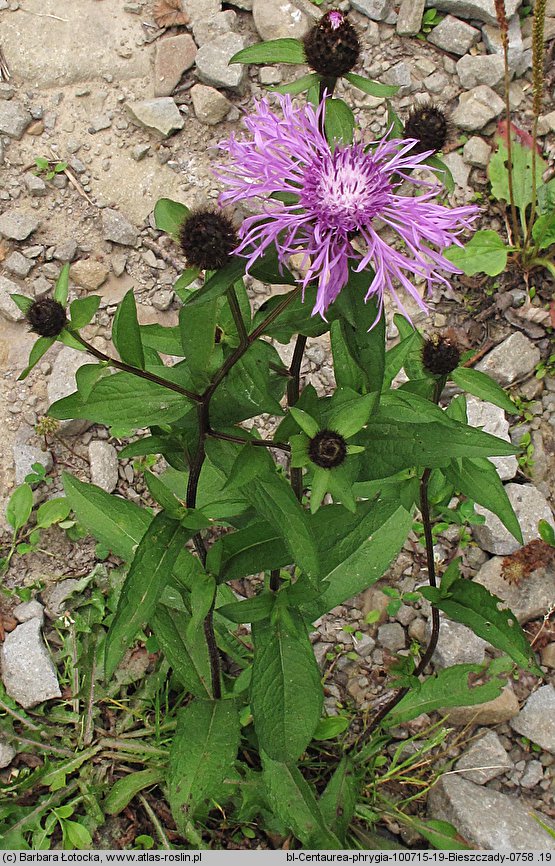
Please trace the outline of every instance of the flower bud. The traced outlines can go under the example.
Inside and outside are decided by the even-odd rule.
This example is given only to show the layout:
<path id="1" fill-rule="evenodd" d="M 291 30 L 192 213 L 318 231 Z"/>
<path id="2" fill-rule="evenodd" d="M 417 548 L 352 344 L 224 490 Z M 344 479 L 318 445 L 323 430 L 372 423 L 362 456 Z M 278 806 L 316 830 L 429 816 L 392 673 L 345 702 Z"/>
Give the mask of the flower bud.
<path id="1" fill-rule="evenodd" d="M 27 320 L 31 326 L 31 330 L 43 337 L 54 337 L 59 335 L 67 323 L 67 316 L 64 308 L 59 302 L 52 298 L 42 298 L 32 303 L 26 315 Z"/>
<path id="2" fill-rule="evenodd" d="M 308 32 L 303 41 L 307 62 L 309 66 L 322 76 L 336 78 L 350 71 L 356 63 L 360 53 L 360 44 L 355 29 L 348 22 L 344 13 L 338 10 L 331 10 L 324 14 L 318 23 Z"/>
<path id="3" fill-rule="evenodd" d="M 336 432 L 328 430 L 321 430 L 309 441 L 308 450 L 309 459 L 318 466 L 325 469 L 332 469 L 342 464 L 346 458 L 347 452 L 347 446 L 344 438 Z"/>
<path id="4" fill-rule="evenodd" d="M 419 143 L 414 147 L 414 152 L 422 152 L 431 150 L 436 151 L 442 150 L 448 140 L 449 126 L 447 118 L 442 109 L 432 105 L 422 105 L 412 110 L 405 124 L 405 138 L 416 139 Z"/>
<path id="5" fill-rule="evenodd" d="M 460 350 L 447 339 L 442 337 L 438 334 L 434 334 L 425 343 L 422 352 L 422 361 L 425 368 L 428 372 L 437 375 L 445 376 L 455 370 L 459 363 L 460 357 Z"/>
<path id="6" fill-rule="evenodd" d="M 180 244 L 189 264 L 204 270 L 218 270 L 228 263 L 230 255 L 238 244 L 237 234 L 231 220 L 222 213 L 215 211 L 204 209 L 193 213 L 184 220 L 180 227 L 179 234 Z"/>

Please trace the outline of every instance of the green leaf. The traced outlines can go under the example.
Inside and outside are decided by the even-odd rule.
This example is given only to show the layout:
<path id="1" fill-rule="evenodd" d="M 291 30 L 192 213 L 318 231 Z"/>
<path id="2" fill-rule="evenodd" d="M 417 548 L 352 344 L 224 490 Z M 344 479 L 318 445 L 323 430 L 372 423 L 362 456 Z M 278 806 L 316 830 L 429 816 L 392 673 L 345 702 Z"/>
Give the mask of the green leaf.
<path id="1" fill-rule="evenodd" d="M 310 73 L 289 83 L 276 86 L 270 86 L 266 88 L 271 92 L 275 92 L 283 94 L 298 95 L 306 91 L 312 86 L 320 83 L 321 77 L 316 73 Z"/>
<path id="2" fill-rule="evenodd" d="M 433 604 L 445 613 L 451 619 L 469 626 L 474 633 L 509 655 L 521 668 L 540 676 L 541 674 L 533 652 L 514 614 L 508 608 L 502 608 L 504 603 L 480 584 L 471 580 L 460 579 L 449 585 L 447 597 L 443 597 L 441 590 L 430 587 L 421 588 L 422 594 Z"/>
<path id="3" fill-rule="evenodd" d="M 491 403 L 501 408 L 510 414 L 515 414 L 517 410 L 504 389 L 500 386 L 487 375 L 479 371 L 472 368 L 462 367 L 457 367 L 450 375 L 450 379 L 463 390 L 481 399 Z"/>
<path id="4" fill-rule="evenodd" d="M 105 545 L 116 555 L 126 561 L 131 561 L 135 549 L 152 521 L 152 514 L 130 501 L 112 495 L 94 485 L 83 482 L 68 473 L 64 472 L 62 476 L 65 494 L 80 523 L 96 538 Z"/>
<path id="5" fill-rule="evenodd" d="M 140 330 L 142 345 L 146 348 L 151 348 L 158 352 L 179 357 L 184 357 L 185 353 L 181 337 L 181 331 L 179 326 L 169 327 L 165 327 L 156 323 L 146 325 L 141 325 Z"/>
<path id="6" fill-rule="evenodd" d="M 265 341 L 257 340 L 233 367 L 217 389 L 211 403 L 211 419 L 216 429 L 228 427 L 247 418 L 254 417 L 262 413 L 268 413 L 274 415 L 283 415 L 283 410 L 279 402 L 285 391 L 287 380 L 286 375 L 278 375 L 278 370 L 284 371 L 283 363 L 275 348 Z"/>
<path id="7" fill-rule="evenodd" d="M 453 176 L 448 166 L 437 155 L 433 154 L 426 158 L 425 162 L 423 164 L 431 168 L 445 188 L 450 193 L 454 192 L 455 188 L 455 184 Z"/>
<path id="8" fill-rule="evenodd" d="M 345 840 L 346 834 L 353 817 L 359 793 L 360 784 L 353 765 L 348 756 L 344 755 L 332 776 L 320 798 L 319 805 L 325 823 L 341 840 Z M 341 717 L 333 717 L 324 721 L 330 722 Z"/>
<path id="9" fill-rule="evenodd" d="M 551 524 L 547 520 L 543 519 L 539 520 L 538 529 L 541 539 L 552 547 L 555 547 L 555 530 Z"/>
<path id="10" fill-rule="evenodd" d="M 532 229 L 532 236 L 536 245 L 539 250 L 547 249 L 553 244 L 555 244 L 555 212 L 549 212 L 537 218 Z"/>
<path id="11" fill-rule="evenodd" d="M 204 304 L 209 301 L 215 300 L 225 294 L 228 289 L 244 274 L 246 265 L 246 260 L 238 257 L 230 257 L 230 261 L 222 268 L 217 271 L 206 281 L 202 287 L 192 294 L 185 304 L 186 308 L 199 304 Z"/>
<path id="12" fill-rule="evenodd" d="M 229 64 L 235 63 L 272 64 L 270 63 L 304 64 L 306 60 L 304 49 L 302 42 L 293 38 L 283 38 L 261 42 L 243 49 L 238 52 L 229 60 Z"/>
<path id="13" fill-rule="evenodd" d="M 313 735 L 313 740 L 323 741 L 336 738 L 347 730 L 350 724 L 350 720 L 343 716 L 329 716 L 320 720 Z"/>
<path id="14" fill-rule="evenodd" d="M 15 293 L 11 293 L 10 296 L 13 301 L 23 314 L 26 316 L 35 299 Z"/>
<path id="15" fill-rule="evenodd" d="M 154 210 L 154 215 L 156 226 L 159 230 L 163 231 L 175 238 L 178 236 L 180 226 L 190 213 L 189 208 L 183 204 L 166 198 L 162 198 L 157 201 Z"/>
<path id="16" fill-rule="evenodd" d="M 75 376 L 77 388 L 80 398 L 87 400 L 95 384 L 104 376 L 111 375 L 107 365 L 102 364 L 84 364 L 77 370 Z"/>
<path id="17" fill-rule="evenodd" d="M 233 622 L 239 624 L 257 622 L 266 619 L 270 616 L 275 600 L 275 596 L 268 592 L 264 592 L 259 595 L 255 596 L 244 601 L 231 603 L 218 608 L 218 613 Z"/>
<path id="18" fill-rule="evenodd" d="M 113 320 L 112 329 L 112 340 L 120 356 L 121 360 L 130 365 L 145 370 L 145 361 L 140 328 L 138 323 L 136 305 L 132 288 L 126 294 L 119 305 Z"/>
<path id="19" fill-rule="evenodd" d="M 33 509 L 33 494 L 30 486 L 24 483 L 16 487 L 9 499 L 6 509 L 6 519 L 15 532 L 21 529 L 27 522 Z"/>
<path id="20" fill-rule="evenodd" d="M 385 85 L 354 73 L 349 72 L 342 76 L 355 87 L 372 96 L 378 98 L 386 98 L 394 96 L 399 90 L 399 86 Z"/>
<path id="21" fill-rule="evenodd" d="M 68 297 L 69 285 L 69 280 L 70 266 L 67 262 L 62 268 L 58 277 L 54 290 L 53 297 L 57 301 L 64 307 L 66 306 Z"/>
<path id="22" fill-rule="evenodd" d="M 338 409 L 334 409 L 327 418 L 330 429 L 337 431 L 340 435 L 347 439 L 354 435 L 366 424 L 379 396 L 376 392 L 360 396 L 347 389 L 343 392 L 338 388 L 334 395 L 333 402 L 338 403 L 340 396 L 344 396 Z"/>
<path id="23" fill-rule="evenodd" d="M 448 822 L 435 819 L 424 820 L 412 815 L 407 822 L 409 826 L 421 835 L 437 849 L 444 851 L 457 850 L 469 850 L 468 846 L 463 842 L 456 829 Z"/>
<path id="24" fill-rule="evenodd" d="M 204 388 L 209 384 L 208 365 L 215 346 L 217 299 L 200 304 L 187 304 L 180 309 L 179 320 L 182 344 L 195 387 Z"/>
<path id="25" fill-rule="evenodd" d="M 261 750 L 261 757 L 263 768 L 263 777 L 270 806 L 273 813 L 278 816 L 300 841 L 304 848 L 316 850 L 339 850 L 343 847 L 339 840 L 328 828 L 312 790 L 296 766 L 279 761 L 275 761 Z"/>
<path id="26" fill-rule="evenodd" d="M 66 519 L 71 511 L 71 505 L 68 499 L 64 497 L 59 497 L 47 501 L 41 504 L 38 509 L 36 515 L 37 527 L 43 528 L 47 528 Z"/>
<path id="27" fill-rule="evenodd" d="M 55 402 L 49 409 L 49 415 L 57 419 L 83 418 L 108 426 L 122 427 L 126 429 L 136 429 L 158 424 L 167 424 L 181 418 L 193 408 L 193 404 L 181 395 L 162 386 L 129 373 L 118 373 L 102 379 L 95 385 L 85 401 L 77 392 Z"/>
<path id="28" fill-rule="evenodd" d="M 149 492 L 156 502 L 173 518 L 177 520 L 181 520 L 188 513 L 184 503 L 169 489 L 159 477 L 146 469 L 144 473 L 144 478 Z"/>
<path id="29" fill-rule="evenodd" d="M 91 834 L 87 828 L 78 822 L 64 819 L 60 821 L 62 832 L 64 847 L 68 849 L 86 850 L 91 848 L 93 843 Z"/>
<path id="30" fill-rule="evenodd" d="M 282 534 L 265 521 L 259 521 L 235 532 L 226 534 L 215 542 L 211 547 L 208 554 L 207 567 L 223 580 L 228 581 L 255 574 L 262 571 L 283 567 L 291 563 L 293 557 L 283 538 Z"/>
<path id="31" fill-rule="evenodd" d="M 320 718 L 323 700 L 320 674 L 308 636 L 304 621 L 298 611 L 286 607 L 278 602 L 270 619 L 252 623 L 252 632 L 254 651 L 254 660 L 251 690 L 251 703 L 256 733 L 261 747 L 274 761 L 296 761 L 309 744 Z"/>
<path id="32" fill-rule="evenodd" d="M 204 632 L 199 633 L 206 617 L 213 606 L 216 590 L 216 583 L 213 576 L 203 573 L 197 574 L 191 588 L 191 595 L 190 602 L 192 615 L 187 627 L 186 637 L 190 643 L 194 642 L 197 636 L 203 641 L 205 641 Z"/>
<path id="33" fill-rule="evenodd" d="M 160 512 L 153 519 L 139 544 L 121 592 L 115 616 L 106 639 L 105 666 L 105 674 L 107 681 L 111 678 L 126 649 L 130 646 L 141 626 L 152 618 L 160 595 L 170 576 L 179 554 L 191 535 L 175 520 Z"/>
<path id="34" fill-rule="evenodd" d="M 511 145 L 512 175 L 512 184 L 513 200 L 520 213 L 520 220 L 523 228 L 527 226 L 526 209 L 533 202 L 534 196 L 532 165 L 532 148 L 521 144 L 516 138 L 512 136 Z M 492 194 L 499 200 L 510 201 L 507 142 L 498 135 L 495 140 L 498 146 L 497 151 L 491 156 L 488 166 L 488 173 L 491 185 Z M 542 157 L 536 154 L 536 168 L 537 178 L 540 179 L 548 165 Z"/>
<path id="35" fill-rule="evenodd" d="M 462 493 L 497 515 L 507 529 L 520 544 L 524 543 L 521 529 L 518 520 L 498 474 L 493 464 L 485 458 L 463 458 L 458 461 L 454 461 L 444 471 L 445 475 L 453 484 L 458 492 Z"/>
<path id="36" fill-rule="evenodd" d="M 113 816 L 117 815 L 130 804 L 134 797 L 146 789 L 159 784 L 164 780 L 164 774 L 162 770 L 157 768 L 151 768 L 134 772 L 115 781 L 111 787 L 102 805 L 104 812 Z"/>
<path id="37" fill-rule="evenodd" d="M 325 576 L 321 584 L 321 592 L 317 600 L 308 602 L 303 612 L 307 619 L 314 621 L 322 615 L 370 586 L 380 578 L 403 545 L 412 526 L 412 516 L 401 507 L 391 513 L 392 507 L 389 502 L 376 507 L 372 515 L 376 527 L 371 536 L 366 538 L 354 552 L 334 566 Z M 327 563 L 326 559 L 322 554 L 322 562 Z"/>
<path id="38" fill-rule="evenodd" d="M 165 658 L 173 670 L 174 674 L 186 691 L 200 698 L 211 698 L 211 689 L 210 666 L 206 642 L 197 640 L 189 641 L 187 633 L 191 615 L 186 612 L 172 609 L 163 604 L 159 604 L 152 622 L 152 628 Z"/>
<path id="39" fill-rule="evenodd" d="M 70 306 L 71 328 L 78 330 L 86 326 L 92 320 L 98 309 L 101 300 L 100 296 L 91 295 L 84 298 L 79 298 L 73 301 Z"/>
<path id="40" fill-rule="evenodd" d="M 475 233 L 470 240 L 463 246 L 454 245 L 446 249 L 443 254 L 445 258 L 461 270 L 468 276 L 472 276 L 478 273 L 484 273 L 490 276 L 496 276 L 506 269 L 508 254 L 510 250 L 495 231 L 489 230 L 480 230 Z"/>
<path id="41" fill-rule="evenodd" d="M 472 706 L 493 700 L 500 695 L 507 681 L 501 674 L 512 667 L 506 658 L 502 660 L 496 660 L 489 665 L 466 664 L 456 665 L 439 671 L 425 679 L 419 686 L 412 689 L 387 716 L 384 720 L 385 726 L 395 726 L 409 721 L 424 713 L 428 713 L 448 707 Z M 478 676 L 485 677 L 485 681 L 478 685 L 472 683 Z"/>
<path id="42" fill-rule="evenodd" d="M 34 344 L 30 352 L 28 365 L 18 377 L 18 381 L 21 381 L 25 379 L 33 368 L 53 344 L 57 339 L 54 337 L 39 337 Z"/>
<path id="43" fill-rule="evenodd" d="M 261 473 L 273 472 L 274 466 L 272 459 L 261 446 L 257 448 L 246 441 L 233 464 L 225 486 L 225 490 L 231 490 L 236 487 L 241 487 L 249 483 Z"/>
<path id="44" fill-rule="evenodd" d="M 232 700 L 209 701 L 195 700 L 179 712 L 176 732 L 171 745 L 167 780 L 168 786 L 168 800 L 179 831 L 186 835 L 187 825 L 208 799 L 221 797 L 223 780 L 232 774 L 239 744 L 240 730 L 239 716 L 236 704 Z"/>
<path id="45" fill-rule="evenodd" d="M 326 137 L 333 151 L 336 144 L 352 144 L 355 121 L 352 109 L 341 99 L 335 98 L 326 99 L 325 122 L 325 129 Z"/>
<path id="46" fill-rule="evenodd" d="M 317 287 L 313 285 L 306 288 L 303 299 L 299 294 L 280 315 L 264 330 L 264 334 L 285 344 L 289 343 L 294 334 L 301 334 L 308 337 L 316 337 L 326 333 L 331 326 L 318 315 L 312 317 L 312 311 L 316 298 Z M 274 295 L 262 304 L 255 315 L 253 324 L 256 328 L 266 319 L 270 312 L 283 301 L 285 294 Z"/>

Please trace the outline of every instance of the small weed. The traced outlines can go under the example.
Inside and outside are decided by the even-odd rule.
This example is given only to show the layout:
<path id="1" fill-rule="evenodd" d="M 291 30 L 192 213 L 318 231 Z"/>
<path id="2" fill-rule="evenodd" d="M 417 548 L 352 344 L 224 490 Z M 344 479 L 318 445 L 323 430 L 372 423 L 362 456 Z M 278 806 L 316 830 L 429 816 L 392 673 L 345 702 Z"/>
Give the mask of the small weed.
<path id="1" fill-rule="evenodd" d="M 36 175 L 44 174 L 46 180 L 52 180 L 56 175 L 64 173 L 68 167 L 68 163 L 64 161 L 50 160 L 43 157 L 35 157 L 35 163 L 37 167 Z"/>

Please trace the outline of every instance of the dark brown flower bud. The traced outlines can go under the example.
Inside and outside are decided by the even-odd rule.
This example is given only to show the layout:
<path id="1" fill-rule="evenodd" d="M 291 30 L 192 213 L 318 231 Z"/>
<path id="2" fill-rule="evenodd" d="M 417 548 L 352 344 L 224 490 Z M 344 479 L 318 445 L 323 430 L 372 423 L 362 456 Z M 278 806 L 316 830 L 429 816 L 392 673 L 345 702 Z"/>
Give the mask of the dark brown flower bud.
<path id="1" fill-rule="evenodd" d="M 238 244 L 238 238 L 233 224 L 229 218 L 222 213 L 206 209 L 197 211 L 188 216 L 182 224 L 179 231 L 180 244 L 189 264 L 201 269 L 218 270 L 228 263 L 230 255 Z"/>
<path id="2" fill-rule="evenodd" d="M 347 446 L 344 438 L 336 432 L 328 430 L 321 430 L 309 441 L 308 450 L 309 459 L 318 466 L 325 469 L 330 469 L 339 466 L 344 462 L 347 452 Z"/>
<path id="3" fill-rule="evenodd" d="M 422 352 L 422 361 L 425 368 L 428 372 L 437 375 L 445 376 L 455 370 L 459 363 L 460 359 L 460 350 L 447 339 L 442 337 L 438 334 L 434 334 L 425 343 Z"/>
<path id="4" fill-rule="evenodd" d="M 414 147 L 414 152 L 435 151 L 441 151 L 447 142 L 449 131 L 449 124 L 445 114 L 438 106 L 428 105 L 422 105 L 412 110 L 405 124 L 405 137 L 409 139 L 416 139 L 419 143 Z"/>
<path id="5" fill-rule="evenodd" d="M 360 44 L 355 30 L 347 20 L 343 12 L 336 10 L 331 10 L 324 14 L 318 23 L 308 32 L 303 41 L 307 62 L 310 67 L 323 76 L 336 78 L 350 71 L 356 63 L 360 52 Z"/>
<path id="6" fill-rule="evenodd" d="M 64 308 L 59 302 L 52 298 L 42 298 L 32 303 L 27 313 L 27 320 L 31 326 L 31 330 L 43 337 L 54 337 L 59 335 L 67 323 L 67 316 Z"/>

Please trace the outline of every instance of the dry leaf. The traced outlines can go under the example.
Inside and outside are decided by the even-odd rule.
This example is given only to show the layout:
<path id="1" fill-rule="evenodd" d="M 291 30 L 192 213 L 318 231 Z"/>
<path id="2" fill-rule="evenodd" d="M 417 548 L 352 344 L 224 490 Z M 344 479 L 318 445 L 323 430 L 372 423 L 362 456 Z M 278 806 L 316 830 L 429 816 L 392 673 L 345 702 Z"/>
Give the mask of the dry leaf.
<path id="1" fill-rule="evenodd" d="M 186 12 L 183 11 L 181 0 L 157 0 L 153 12 L 154 20 L 158 27 L 167 28 L 174 26 L 187 25 L 190 19 Z"/>

